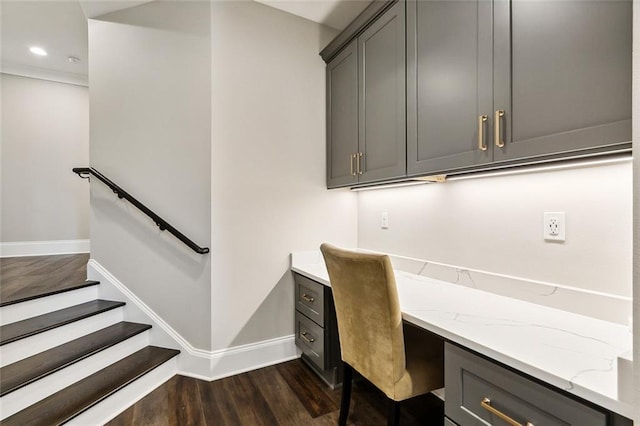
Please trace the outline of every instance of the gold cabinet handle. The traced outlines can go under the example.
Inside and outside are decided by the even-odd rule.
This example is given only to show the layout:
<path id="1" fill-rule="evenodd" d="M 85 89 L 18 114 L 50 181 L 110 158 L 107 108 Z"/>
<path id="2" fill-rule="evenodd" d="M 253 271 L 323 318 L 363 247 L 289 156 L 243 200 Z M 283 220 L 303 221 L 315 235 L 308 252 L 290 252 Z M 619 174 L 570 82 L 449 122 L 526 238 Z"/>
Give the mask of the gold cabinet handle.
<path id="1" fill-rule="evenodd" d="M 523 426 L 522 424 L 516 421 L 507 415 L 498 410 L 491 405 L 491 401 L 488 397 L 484 397 L 480 404 L 482 408 L 488 411 L 507 423 L 512 426 Z M 528 422 L 527 421 L 526 426 L 534 426 L 532 423 Z"/>
<path id="2" fill-rule="evenodd" d="M 304 292 L 301 296 L 301 298 L 310 303 L 313 303 L 315 299 L 314 298 L 309 296 L 305 293 Z"/>
<path id="3" fill-rule="evenodd" d="M 362 175 L 363 174 L 362 165 L 362 161 L 363 153 L 361 152 L 360 151 L 357 155 L 357 167 L 358 175 Z"/>
<path id="4" fill-rule="evenodd" d="M 307 335 L 309 333 L 305 332 L 301 332 L 300 335 L 301 338 L 309 343 L 311 343 L 315 342 L 315 339 L 313 338 L 308 338 Z"/>
<path id="5" fill-rule="evenodd" d="M 505 114 L 505 110 L 495 110 L 495 118 L 494 123 L 495 129 L 494 133 L 495 143 L 496 146 L 502 148 L 505 144 L 502 138 L 501 129 L 501 121 Z"/>
<path id="6" fill-rule="evenodd" d="M 486 151 L 488 147 L 487 146 L 484 142 L 484 126 L 488 119 L 488 115 L 480 115 L 478 118 L 478 149 L 482 151 Z"/>
<path id="7" fill-rule="evenodd" d="M 356 176 L 356 173 L 354 169 L 354 161 L 356 157 L 356 154 L 350 154 L 350 173 L 352 176 Z"/>

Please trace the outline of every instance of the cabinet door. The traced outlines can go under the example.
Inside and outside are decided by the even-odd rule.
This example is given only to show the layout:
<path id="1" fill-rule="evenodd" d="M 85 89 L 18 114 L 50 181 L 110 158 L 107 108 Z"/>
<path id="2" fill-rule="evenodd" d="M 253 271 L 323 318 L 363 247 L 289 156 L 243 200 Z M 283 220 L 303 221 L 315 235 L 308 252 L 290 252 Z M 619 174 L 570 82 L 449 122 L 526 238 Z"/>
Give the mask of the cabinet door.
<path id="1" fill-rule="evenodd" d="M 406 176 L 406 113 L 405 98 L 406 94 L 405 77 L 405 2 L 397 2 L 358 37 L 358 45 L 360 76 L 360 116 L 359 151 L 363 154 L 360 160 L 360 182 L 366 182 Z"/>
<path id="2" fill-rule="evenodd" d="M 328 188 L 355 184 L 358 178 L 355 172 L 355 161 L 353 157 L 358 151 L 358 70 L 357 43 L 353 41 L 327 65 L 327 184 Z"/>
<path id="3" fill-rule="evenodd" d="M 505 110 L 505 115 L 500 121 L 504 148 L 494 146 L 494 160 L 499 161 L 549 155 L 574 155 L 588 149 L 623 145 L 631 141 L 631 74 L 632 2 L 624 0 L 562 1 L 495 0 L 494 12 L 495 38 L 494 60 L 495 110 Z"/>
<path id="4" fill-rule="evenodd" d="M 484 0 L 444 0 L 424 1 L 408 0 L 407 5 L 407 82 L 408 89 L 407 170 L 409 175 L 436 173 L 445 170 L 456 169 L 487 163 L 492 160 L 490 141 L 492 101 L 492 51 L 491 2 Z M 482 151 L 479 146 L 480 134 L 488 148 Z M 487 115 L 487 120 L 480 127 L 479 116 Z"/>

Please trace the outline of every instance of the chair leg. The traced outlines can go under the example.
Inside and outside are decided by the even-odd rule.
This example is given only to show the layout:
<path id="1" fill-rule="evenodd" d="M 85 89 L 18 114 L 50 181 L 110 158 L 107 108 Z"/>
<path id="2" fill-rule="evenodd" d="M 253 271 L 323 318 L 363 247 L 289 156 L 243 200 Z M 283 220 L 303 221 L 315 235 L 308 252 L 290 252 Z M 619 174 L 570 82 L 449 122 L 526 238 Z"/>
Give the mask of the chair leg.
<path id="1" fill-rule="evenodd" d="M 389 406 L 388 407 L 388 417 L 387 426 L 398 426 L 400 417 L 400 402 L 393 400 L 389 398 L 388 401 Z"/>
<path id="2" fill-rule="evenodd" d="M 341 401 L 340 412 L 338 423 L 339 426 L 345 426 L 347 421 L 349 409 L 351 395 L 353 370 L 351 366 L 344 362 L 343 363 L 343 381 Z"/>

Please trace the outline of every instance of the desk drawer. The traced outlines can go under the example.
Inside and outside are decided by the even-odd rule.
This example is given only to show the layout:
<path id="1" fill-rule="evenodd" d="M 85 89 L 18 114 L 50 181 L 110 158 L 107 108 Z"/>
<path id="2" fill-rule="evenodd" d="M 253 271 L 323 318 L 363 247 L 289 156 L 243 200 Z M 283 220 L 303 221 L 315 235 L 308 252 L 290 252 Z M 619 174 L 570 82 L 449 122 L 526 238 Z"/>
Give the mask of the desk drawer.
<path id="1" fill-rule="evenodd" d="M 323 370 L 326 368 L 325 343 L 324 329 L 319 326 L 298 311 L 295 312 L 296 331 L 296 344 L 308 358 L 312 362 L 320 369 Z"/>
<path id="2" fill-rule="evenodd" d="M 318 283 L 298 274 L 294 274 L 295 286 L 296 308 L 299 311 L 303 313 L 317 324 L 324 327 L 324 285 Z"/>
<path id="3" fill-rule="evenodd" d="M 490 411 L 497 410 L 522 425 L 549 426 L 607 426 L 607 415 L 566 396 L 552 389 L 539 384 L 523 376 L 451 344 L 445 344 L 445 386 L 446 390 L 445 415 L 461 426 L 510 425 Z"/>

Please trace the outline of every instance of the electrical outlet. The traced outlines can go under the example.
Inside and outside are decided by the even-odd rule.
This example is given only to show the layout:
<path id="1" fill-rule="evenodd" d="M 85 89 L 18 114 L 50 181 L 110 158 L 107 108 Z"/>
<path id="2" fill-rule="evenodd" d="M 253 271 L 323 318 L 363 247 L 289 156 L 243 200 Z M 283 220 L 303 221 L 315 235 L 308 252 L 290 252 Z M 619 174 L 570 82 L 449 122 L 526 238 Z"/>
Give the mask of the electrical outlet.
<path id="1" fill-rule="evenodd" d="M 543 229 L 543 236 L 544 240 L 551 241 L 558 241 L 562 242 L 565 241 L 565 212 L 544 212 Z"/>
<path id="2" fill-rule="evenodd" d="M 381 229 L 388 229 L 389 227 L 389 216 L 388 212 L 382 212 L 381 215 Z"/>

